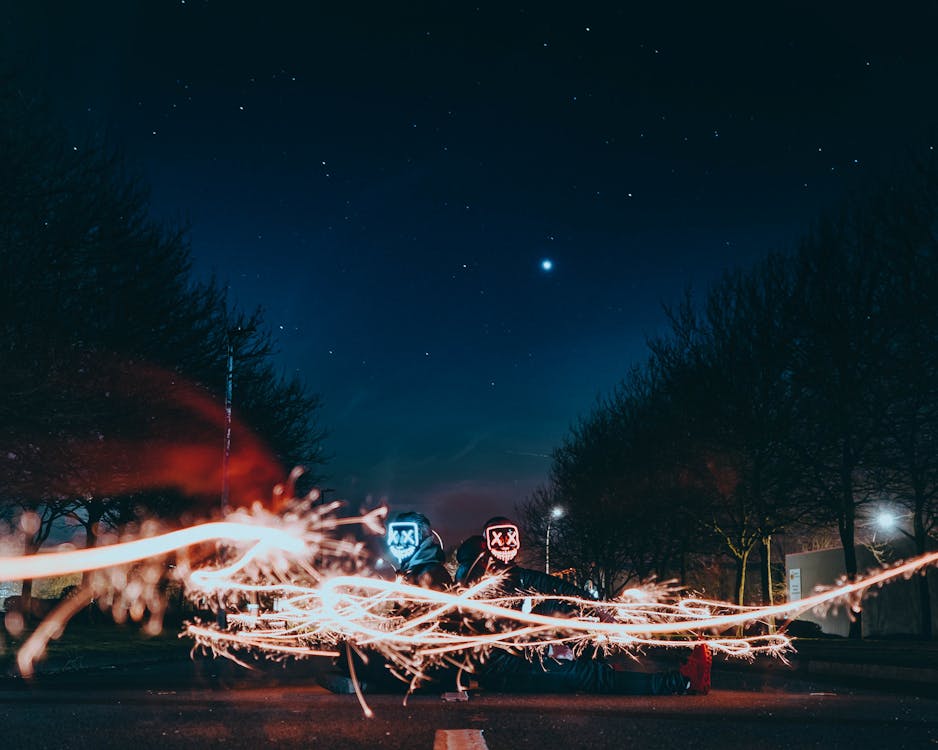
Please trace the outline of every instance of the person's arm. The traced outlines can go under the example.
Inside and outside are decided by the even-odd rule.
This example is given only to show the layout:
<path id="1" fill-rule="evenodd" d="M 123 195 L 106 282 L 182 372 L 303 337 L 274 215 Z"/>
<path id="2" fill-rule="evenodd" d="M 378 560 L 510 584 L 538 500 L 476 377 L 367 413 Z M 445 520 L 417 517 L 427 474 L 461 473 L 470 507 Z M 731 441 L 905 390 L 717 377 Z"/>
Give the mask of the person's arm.
<path id="1" fill-rule="evenodd" d="M 509 574 L 513 579 L 518 589 L 538 594 L 579 598 L 587 600 L 595 600 L 595 597 L 588 592 L 561 578 L 536 570 L 517 567 L 512 570 L 518 572 L 514 575 Z"/>
<path id="2" fill-rule="evenodd" d="M 453 583 L 452 579 L 445 567 L 441 564 L 433 564 L 424 567 L 412 577 L 412 581 L 415 585 L 426 588 L 443 591 L 449 589 Z"/>
<path id="3" fill-rule="evenodd" d="M 584 590 L 560 578 L 535 570 L 515 567 L 509 574 L 512 582 L 518 590 L 544 595 L 553 596 L 574 597 L 589 601 L 596 601 L 596 597 Z M 546 602 L 536 606 L 535 610 L 544 615 L 570 614 L 575 606 L 566 602 Z M 603 622 L 614 622 L 615 618 L 609 610 L 598 605 L 592 612 Z"/>

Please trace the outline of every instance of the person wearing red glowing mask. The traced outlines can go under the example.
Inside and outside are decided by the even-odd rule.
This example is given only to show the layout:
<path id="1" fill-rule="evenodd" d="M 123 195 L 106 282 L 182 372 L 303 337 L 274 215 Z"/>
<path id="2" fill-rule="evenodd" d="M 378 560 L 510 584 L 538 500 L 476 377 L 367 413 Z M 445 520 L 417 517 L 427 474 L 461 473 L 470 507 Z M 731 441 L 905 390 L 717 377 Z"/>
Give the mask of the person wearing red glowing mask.
<path id="1" fill-rule="evenodd" d="M 566 648 L 550 657 L 534 661 L 498 648 L 492 650 L 486 659 L 477 664 L 476 671 L 480 684 L 485 688 L 508 692 L 553 693 L 576 692 L 643 695 L 708 693 L 710 688 L 710 670 L 712 659 L 708 646 L 701 644 L 694 649 L 690 657 L 679 669 L 652 673 L 615 670 L 607 661 L 582 655 L 577 658 Z M 510 595 L 567 596 L 591 600 L 589 594 L 559 578 L 518 566 L 515 562 L 521 547 L 519 527 L 506 518 L 497 516 L 486 523 L 481 537 L 469 537 L 457 551 L 457 583 L 468 586 L 485 575 L 503 575 L 503 592 Z M 572 614 L 572 605 L 548 600 L 531 610 L 544 615 Z M 612 617 L 600 607 L 593 613 L 606 622 Z"/>
<path id="2" fill-rule="evenodd" d="M 505 581 L 503 587 L 507 593 L 529 593 L 539 595 L 554 595 L 560 597 L 574 597 L 582 599 L 594 599 L 589 593 L 559 577 L 551 576 L 541 571 L 522 567 L 516 563 L 521 547 L 520 527 L 506 517 L 495 517 L 486 522 L 481 539 L 482 548 L 478 559 L 466 573 L 467 578 L 478 577 L 485 573 L 503 576 Z M 561 601 L 546 601 L 533 608 L 538 614 L 555 615 L 570 613 L 573 607 Z"/>

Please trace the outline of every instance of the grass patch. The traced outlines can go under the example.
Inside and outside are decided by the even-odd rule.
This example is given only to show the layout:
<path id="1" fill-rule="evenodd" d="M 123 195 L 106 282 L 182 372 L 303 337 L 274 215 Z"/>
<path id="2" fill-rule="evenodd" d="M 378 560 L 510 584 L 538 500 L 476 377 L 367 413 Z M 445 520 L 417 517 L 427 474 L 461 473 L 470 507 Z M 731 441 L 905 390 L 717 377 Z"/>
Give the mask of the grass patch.
<path id="1" fill-rule="evenodd" d="M 77 621 L 69 623 L 60 638 L 51 640 L 41 661 L 51 660 L 73 662 L 77 665 L 88 660 L 112 659 L 115 664 L 187 655 L 193 644 L 192 640 L 178 637 L 182 627 L 175 625 L 164 626 L 163 632 L 154 636 L 146 634 L 135 624 L 118 625 L 107 620 L 102 615 L 101 621 L 92 623 Z M 33 632 L 34 626 L 15 637 L 0 629 L 0 672 L 9 674 L 15 662 L 16 652 Z"/>

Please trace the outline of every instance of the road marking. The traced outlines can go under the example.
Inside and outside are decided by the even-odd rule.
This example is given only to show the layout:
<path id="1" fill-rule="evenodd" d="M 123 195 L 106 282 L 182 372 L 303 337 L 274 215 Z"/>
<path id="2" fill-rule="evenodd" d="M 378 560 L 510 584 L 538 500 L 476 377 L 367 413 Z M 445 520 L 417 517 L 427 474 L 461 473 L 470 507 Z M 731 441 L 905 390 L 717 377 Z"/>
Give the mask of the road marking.
<path id="1" fill-rule="evenodd" d="M 433 750 L 488 750 L 487 746 L 482 735 L 482 730 L 436 730 Z"/>

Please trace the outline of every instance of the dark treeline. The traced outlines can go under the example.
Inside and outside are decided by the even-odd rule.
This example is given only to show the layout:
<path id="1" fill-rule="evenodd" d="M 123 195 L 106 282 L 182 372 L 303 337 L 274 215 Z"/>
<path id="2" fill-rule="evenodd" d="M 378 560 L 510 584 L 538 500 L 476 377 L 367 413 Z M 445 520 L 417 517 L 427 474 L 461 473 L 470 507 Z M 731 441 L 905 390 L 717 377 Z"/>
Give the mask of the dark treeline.
<path id="1" fill-rule="evenodd" d="M 272 364 L 273 343 L 259 311 L 249 314 L 232 307 L 218 282 L 192 280 L 187 232 L 151 220 L 146 192 L 114 153 L 97 144 L 73 145 L 36 104 L 6 80 L 0 88 L 0 413 L 0 514 L 27 531 L 27 552 L 37 550 L 61 518 L 84 530 L 84 541 L 92 546 L 101 530 L 153 515 L 179 519 L 206 516 L 218 511 L 222 482 L 228 345 L 233 345 L 233 399 L 235 416 L 231 441 L 230 500 L 236 506 L 270 499 L 273 486 L 296 464 L 315 470 L 321 463 L 322 435 L 315 422 L 319 401 L 299 380 L 282 378 Z"/>
<path id="2" fill-rule="evenodd" d="M 776 537 L 832 529 L 843 546 L 848 578 L 858 575 L 855 547 L 877 507 L 901 509 L 904 527 L 919 554 L 934 547 L 938 506 L 938 165 L 932 150 L 909 167 L 865 190 L 817 222 L 794 251 L 772 255 L 751 270 L 728 272 L 697 305 L 690 296 L 669 311 L 668 334 L 649 342 L 650 356 L 573 428 L 554 454 L 549 484 L 526 502 L 522 511 L 532 539 L 544 541 L 549 510 L 559 504 L 567 513 L 554 527 L 551 558 L 610 597 L 631 581 L 678 578 L 684 582 L 701 580 L 708 565 L 721 558 L 735 562 L 737 601 L 748 601 L 746 573 L 751 559 L 760 559 L 762 600 L 773 601 L 772 544 Z M 922 616 L 920 633 L 931 636 L 931 614 L 926 576 L 918 576 Z M 859 619 L 851 625 L 851 636 L 861 634 Z"/>

